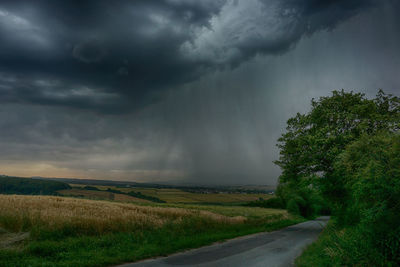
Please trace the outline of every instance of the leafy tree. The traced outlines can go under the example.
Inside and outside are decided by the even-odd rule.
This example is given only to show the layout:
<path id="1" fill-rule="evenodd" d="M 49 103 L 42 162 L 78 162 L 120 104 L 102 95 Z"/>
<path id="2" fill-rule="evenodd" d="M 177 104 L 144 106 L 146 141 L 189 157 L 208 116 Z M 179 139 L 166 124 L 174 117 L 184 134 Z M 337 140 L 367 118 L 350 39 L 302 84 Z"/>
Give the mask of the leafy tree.
<path id="1" fill-rule="evenodd" d="M 298 114 L 287 121 L 286 131 L 278 140 L 278 146 L 280 150 L 280 158 L 275 163 L 281 167 L 282 171 L 280 178 L 280 184 L 277 192 L 280 197 L 286 201 L 294 197 L 303 198 L 308 195 L 318 198 L 321 194 L 337 208 L 342 205 L 342 199 L 346 198 L 342 178 L 334 174 L 334 163 L 349 144 L 357 140 L 364 134 L 372 135 L 381 131 L 396 132 L 400 127 L 400 98 L 386 94 L 380 89 L 375 99 L 367 99 L 364 94 L 342 91 L 333 91 L 332 96 L 322 97 L 317 101 L 313 99 L 311 103 L 311 111 L 305 114 Z M 311 202 L 306 201 L 309 207 Z"/>
<path id="2" fill-rule="evenodd" d="M 285 202 L 287 210 L 306 216 L 324 207 L 324 200 L 329 200 L 329 206 L 333 207 L 334 225 L 324 242 L 324 249 L 329 249 L 329 255 L 321 253 L 319 257 L 329 257 L 326 263 L 335 262 L 330 265 L 351 266 L 398 266 L 400 261 L 400 132 L 400 98 L 385 94 L 381 89 L 375 99 L 368 99 L 362 94 L 349 92 L 333 91 L 332 96 L 321 98 L 317 101 L 313 100 L 310 112 L 297 115 L 289 120 L 287 130 L 279 140 L 280 158 L 276 163 L 283 169 L 277 194 Z"/>

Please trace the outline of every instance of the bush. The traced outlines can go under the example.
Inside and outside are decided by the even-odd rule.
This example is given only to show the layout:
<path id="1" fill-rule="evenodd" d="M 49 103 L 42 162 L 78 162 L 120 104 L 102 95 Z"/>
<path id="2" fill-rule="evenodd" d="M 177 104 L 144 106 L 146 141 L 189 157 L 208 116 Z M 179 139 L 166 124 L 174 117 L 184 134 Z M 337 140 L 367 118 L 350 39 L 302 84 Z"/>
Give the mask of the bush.
<path id="1" fill-rule="evenodd" d="M 321 214 L 322 212 L 329 215 L 330 211 L 328 205 L 317 189 L 309 186 L 310 180 L 316 178 L 310 178 L 306 180 L 295 184 L 280 184 L 277 191 L 277 197 L 282 200 L 286 209 L 290 201 L 292 200 L 296 203 L 299 210 L 298 214 L 306 218 L 311 218 Z"/>
<path id="2" fill-rule="evenodd" d="M 348 146 L 335 165 L 335 176 L 340 178 L 343 184 L 345 198 L 335 205 L 335 223 L 327 230 L 316 244 L 310 247 L 298 261 L 299 266 L 400 266 L 400 207 L 399 203 L 400 195 L 400 135 L 391 133 L 381 133 L 374 136 L 364 136 L 357 141 Z"/>
<path id="3" fill-rule="evenodd" d="M 353 226 L 360 233 L 359 236 L 364 242 L 369 242 L 369 246 L 371 247 L 388 262 L 396 262 L 400 263 L 400 207 L 399 203 L 400 195 L 400 135 L 387 133 L 383 133 L 373 136 L 365 136 L 348 147 L 336 164 L 337 175 L 343 175 L 345 181 L 345 187 L 347 198 L 343 204 L 342 208 L 338 214 L 339 224 L 344 227 L 349 226 Z"/>
<path id="4" fill-rule="evenodd" d="M 271 208 L 280 209 L 284 209 L 285 207 L 284 203 L 283 203 L 282 199 L 281 199 L 277 197 L 273 197 L 271 198 L 266 200 L 262 199 L 250 202 L 245 204 L 244 206 L 256 207 Z"/>
<path id="5" fill-rule="evenodd" d="M 280 198 L 274 197 L 275 198 L 271 198 L 267 200 L 265 200 L 265 207 L 281 209 L 281 208 L 285 208 L 284 207 L 282 200 Z"/>
<path id="6" fill-rule="evenodd" d="M 304 252 L 296 261 L 296 266 L 302 267 L 311 266 L 383 266 L 398 266 L 400 261 L 398 257 L 395 259 L 388 257 L 373 246 L 373 237 L 367 233 L 370 231 L 366 228 L 358 226 L 349 226 L 343 227 L 338 224 L 335 217 L 328 225 L 316 242 L 309 246 Z M 375 237 L 376 241 L 381 239 Z"/>
<path id="7" fill-rule="evenodd" d="M 85 190 L 100 191 L 100 189 L 96 188 L 98 187 L 90 186 L 84 186 L 83 189 Z"/>
<path id="8" fill-rule="evenodd" d="M 290 199 L 287 204 L 287 205 L 286 209 L 292 214 L 296 215 L 300 215 L 301 214 L 299 206 L 295 199 Z"/>

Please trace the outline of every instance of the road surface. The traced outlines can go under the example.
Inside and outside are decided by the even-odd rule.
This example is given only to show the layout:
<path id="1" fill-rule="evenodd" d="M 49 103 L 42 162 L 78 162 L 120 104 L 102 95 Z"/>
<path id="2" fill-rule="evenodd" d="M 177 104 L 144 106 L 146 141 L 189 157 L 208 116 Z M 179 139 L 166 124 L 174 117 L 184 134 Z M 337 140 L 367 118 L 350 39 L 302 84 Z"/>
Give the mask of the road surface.
<path id="1" fill-rule="evenodd" d="M 295 225 L 277 231 L 266 233 L 260 233 L 247 236 L 241 237 L 224 242 L 176 254 L 166 257 L 151 259 L 129 264 L 120 265 L 120 267 L 169 267 L 176 266 L 183 267 L 188 266 L 211 267 L 267 267 L 292 266 L 296 257 L 299 256 L 304 248 L 315 240 L 328 221 L 330 217 L 320 217 L 320 218 Z"/>

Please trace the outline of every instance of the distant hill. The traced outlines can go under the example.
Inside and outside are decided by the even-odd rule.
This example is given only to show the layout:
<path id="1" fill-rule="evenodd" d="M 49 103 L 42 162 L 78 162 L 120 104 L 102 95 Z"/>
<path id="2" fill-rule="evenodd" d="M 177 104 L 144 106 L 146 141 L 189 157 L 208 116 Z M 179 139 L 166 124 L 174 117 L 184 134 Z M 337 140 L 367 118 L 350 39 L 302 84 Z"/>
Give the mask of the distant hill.
<path id="1" fill-rule="evenodd" d="M 275 186 L 261 185 L 208 185 L 184 184 L 167 184 L 145 183 L 141 183 L 126 181 L 99 180 L 91 179 L 63 178 L 52 178 L 36 177 L 32 177 L 33 179 L 37 179 L 49 181 L 61 181 L 70 184 L 78 184 L 94 186 L 114 186 L 122 188 L 140 188 L 173 189 L 179 189 L 185 191 L 197 193 L 217 193 L 221 192 L 228 193 L 273 193 L 275 190 Z"/>
<path id="2" fill-rule="evenodd" d="M 71 189 L 71 186 L 66 183 L 61 181 L 45 180 L 41 180 L 37 179 L 16 177 L 6 176 L 0 176 L 0 194 L 14 194 L 37 195 L 56 195 L 58 190 Z"/>

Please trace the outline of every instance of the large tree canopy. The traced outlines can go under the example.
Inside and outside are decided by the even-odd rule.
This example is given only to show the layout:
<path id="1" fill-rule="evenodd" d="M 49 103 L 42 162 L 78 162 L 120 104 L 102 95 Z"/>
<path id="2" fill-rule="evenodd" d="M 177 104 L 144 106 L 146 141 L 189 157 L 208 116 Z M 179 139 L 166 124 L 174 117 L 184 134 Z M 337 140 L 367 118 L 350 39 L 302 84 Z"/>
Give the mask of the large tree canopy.
<path id="1" fill-rule="evenodd" d="M 298 114 L 288 120 L 286 132 L 279 138 L 278 145 L 280 152 L 280 158 L 275 163 L 281 167 L 282 173 L 280 180 L 280 193 L 284 192 L 283 187 L 292 188 L 296 191 L 300 186 L 317 187 L 328 200 L 335 201 L 343 198 L 342 184 L 334 174 L 334 164 L 340 154 L 344 152 L 346 146 L 364 135 L 373 135 L 382 131 L 395 132 L 400 129 L 400 100 L 397 96 L 387 95 L 380 89 L 375 99 L 367 99 L 364 94 L 342 91 L 334 91 L 330 97 L 322 97 L 318 100 L 311 100 L 311 110 L 305 114 Z"/>

